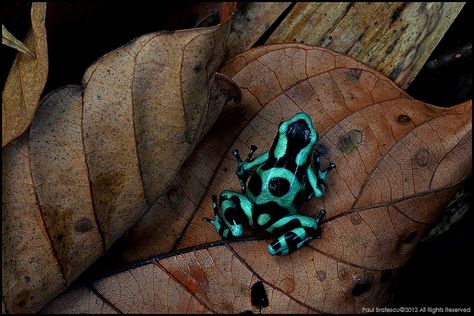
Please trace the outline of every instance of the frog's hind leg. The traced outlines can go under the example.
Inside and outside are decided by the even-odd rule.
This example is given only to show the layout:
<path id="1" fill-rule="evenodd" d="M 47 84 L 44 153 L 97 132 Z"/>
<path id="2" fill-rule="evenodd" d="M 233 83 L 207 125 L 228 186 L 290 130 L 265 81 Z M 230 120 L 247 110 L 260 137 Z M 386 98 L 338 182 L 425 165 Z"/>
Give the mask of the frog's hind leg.
<path id="1" fill-rule="evenodd" d="M 326 213 L 322 210 L 316 218 L 300 215 L 291 215 L 283 218 L 275 223 L 270 227 L 267 230 L 273 233 L 282 233 L 280 236 L 268 245 L 268 252 L 272 255 L 285 255 L 303 246 L 307 242 L 313 239 L 318 239 L 321 237 L 318 233 L 319 224 Z"/>
<path id="2" fill-rule="evenodd" d="M 203 220 L 211 224 L 215 227 L 217 233 L 224 237 L 222 238 L 227 238 L 231 236 L 231 232 L 229 228 L 228 228 L 226 224 L 219 215 L 218 212 L 218 205 L 217 196 L 213 194 L 212 199 L 213 201 L 214 219 L 212 220 L 208 218 L 204 217 Z"/>
<path id="3" fill-rule="evenodd" d="M 222 215 L 222 219 L 218 214 L 218 208 L 217 197 L 213 195 L 213 206 L 215 214 L 215 221 L 206 220 L 215 226 L 217 232 L 226 238 L 231 236 L 238 237 L 242 236 L 243 232 L 243 224 L 248 223 L 253 227 L 252 217 L 253 205 L 245 195 L 228 190 L 221 192 L 219 198 L 219 202 Z"/>

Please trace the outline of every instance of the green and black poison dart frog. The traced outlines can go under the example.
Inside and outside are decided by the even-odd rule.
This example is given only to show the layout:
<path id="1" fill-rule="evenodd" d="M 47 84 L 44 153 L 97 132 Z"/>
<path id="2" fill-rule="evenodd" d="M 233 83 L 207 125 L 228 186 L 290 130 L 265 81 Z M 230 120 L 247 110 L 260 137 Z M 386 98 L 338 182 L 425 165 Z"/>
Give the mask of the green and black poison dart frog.
<path id="1" fill-rule="evenodd" d="M 257 147 L 252 145 L 246 161 L 242 161 L 238 151 L 234 149 L 232 153 L 237 158 L 237 167 L 236 172 L 242 189 L 242 193 L 225 190 L 220 193 L 218 206 L 217 195 L 213 196 L 214 219 L 203 218 L 215 226 L 216 231 L 225 238 L 243 236 L 243 224 L 248 224 L 254 228 L 265 230 L 280 236 L 268 245 L 268 252 L 272 255 L 284 255 L 299 248 L 308 241 L 320 237 L 318 230 L 319 225 L 325 214 L 322 209 L 316 218 L 300 215 L 298 211 L 304 201 L 308 201 L 314 196 L 321 198 L 325 191 L 328 172 L 336 166 L 331 162 L 326 170 L 320 170 L 320 154 L 316 149 L 313 158 L 316 170 L 311 167 L 311 158 L 318 136 L 312 124 L 310 116 L 302 111 L 289 119 L 280 123 L 277 134 L 270 150 L 250 160 Z M 250 176 L 247 193 L 246 183 Z M 222 216 L 218 214 L 219 204 Z"/>

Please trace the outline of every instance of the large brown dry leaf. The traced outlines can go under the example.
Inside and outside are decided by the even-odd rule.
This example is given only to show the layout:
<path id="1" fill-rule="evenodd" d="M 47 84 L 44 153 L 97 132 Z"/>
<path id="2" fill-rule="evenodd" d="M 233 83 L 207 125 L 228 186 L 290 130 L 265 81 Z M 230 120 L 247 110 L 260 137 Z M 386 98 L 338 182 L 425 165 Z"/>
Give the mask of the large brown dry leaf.
<path id="1" fill-rule="evenodd" d="M 381 74 L 350 58 L 325 49 L 290 44 L 268 46 L 251 50 L 231 60 L 223 69 L 241 87 L 243 95 L 241 104 L 228 104 L 220 117 L 180 171 L 170 190 L 129 234 L 127 239 L 134 245 L 126 250 L 127 259 L 138 259 L 162 253 L 163 256 L 133 264 L 124 271 L 91 283 L 88 287 L 71 291 L 53 301 L 43 312 L 84 312 L 113 310 L 117 312 L 241 312 L 252 308 L 250 294 L 252 285 L 258 280 L 263 280 L 270 304 L 261 312 L 361 312 L 361 307 L 380 306 L 390 303 L 392 281 L 398 270 L 408 259 L 414 247 L 423 234 L 438 217 L 462 181 L 471 174 L 472 101 L 450 108 L 438 108 L 412 99 Z M 288 256 L 272 257 L 266 251 L 267 241 L 258 236 L 231 242 L 222 241 L 212 226 L 201 219 L 212 215 L 211 196 L 225 189 L 240 190 L 239 184 L 234 173 L 236 163 L 228 150 L 234 147 L 245 153 L 250 144 L 256 144 L 262 152 L 270 147 L 279 122 L 300 111 L 309 113 L 320 136 L 318 148 L 326 159 L 336 163 L 337 167 L 330 175 L 325 197 L 306 204 L 302 210 L 305 215 L 316 216 L 320 209 L 326 209 L 327 217 L 322 226 L 322 239 L 314 241 Z"/>
<path id="2" fill-rule="evenodd" d="M 18 52 L 14 61 L 3 90 L 2 97 L 2 148 L 8 143 L 23 133 L 30 124 L 37 107 L 41 94 L 46 83 L 48 71 L 48 55 L 45 24 L 46 8 L 46 2 L 33 2 L 31 8 L 31 29 L 23 42 L 35 56 Z"/>
<path id="3" fill-rule="evenodd" d="M 211 27 L 145 35 L 107 54 L 88 69 L 83 77 L 83 86 L 69 86 L 56 90 L 45 97 L 32 123 L 29 134 L 14 141 L 3 149 L 2 206 L 2 279 L 3 299 L 7 312 L 35 312 L 73 281 L 79 274 L 108 249 L 112 243 L 137 221 L 163 192 L 193 148 L 215 121 L 228 97 L 221 88 L 225 76 L 216 76 L 216 71 L 224 56 L 224 45 L 235 4 L 228 3 L 221 5 L 222 24 Z"/>

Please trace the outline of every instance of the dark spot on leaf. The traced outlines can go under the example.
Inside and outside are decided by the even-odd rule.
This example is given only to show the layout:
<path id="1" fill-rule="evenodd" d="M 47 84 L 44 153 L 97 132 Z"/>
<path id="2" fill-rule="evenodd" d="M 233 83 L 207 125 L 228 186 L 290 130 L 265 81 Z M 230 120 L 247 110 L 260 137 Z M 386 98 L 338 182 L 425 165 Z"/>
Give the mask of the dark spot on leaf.
<path id="1" fill-rule="evenodd" d="M 12 311 L 10 312 L 15 313 L 19 313 L 23 311 L 21 309 L 20 311 L 17 307 L 23 308 L 28 302 L 30 295 L 30 293 L 26 290 L 22 290 L 16 295 L 13 301 Z"/>
<path id="2" fill-rule="evenodd" d="M 347 79 L 351 80 L 352 81 L 358 81 L 360 77 L 362 71 L 361 69 L 357 69 L 351 68 L 346 73 Z"/>
<path id="3" fill-rule="evenodd" d="M 431 159 L 431 155 L 430 151 L 426 148 L 423 147 L 416 152 L 413 159 L 416 164 L 422 167 L 424 167 L 428 165 Z"/>
<path id="4" fill-rule="evenodd" d="M 392 271 L 390 270 L 384 270 L 381 275 L 381 282 L 384 283 L 388 281 L 391 277 L 392 275 Z"/>
<path id="5" fill-rule="evenodd" d="M 31 281 L 31 277 L 27 275 L 24 277 L 25 283 L 29 283 Z"/>
<path id="6" fill-rule="evenodd" d="M 365 282 L 360 282 L 355 285 L 352 291 L 352 295 L 356 297 L 357 297 L 365 293 L 371 288 L 372 284 L 370 281 L 363 281 Z"/>
<path id="7" fill-rule="evenodd" d="M 361 217 L 358 213 L 354 213 L 349 216 L 351 222 L 355 225 L 359 225 L 362 221 Z"/>
<path id="8" fill-rule="evenodd" d="M 199 64 L 197 65 L 193 68 L 193 70 L 196 74 L 197 73 L 201 71 L 202 69 L 202 68 L 201 64 Z"/>
<path id="9" fill-rule="evenodd" d="M 338 147 L 341 151 L 346 153 L 348 154 L 353 152 L 362 142 L 362 138 L 363 134 L 361 130 L 353 129 L 348 133 L 343 136 L 340 137 L 338 143 Z"/>
<path id="10" fill-rule="evenodd" d="M 405 244 L 407 243 L 411 243 L 415 238 L 417 234 L 416 231 L 411 232 L 407 237 L 406 235 L 406 238 L 401 242 Z"/>
<path id="11" fill-rule="evenodd" d="M 75 223 L 74 227 L 75 231 L 79 233 L 84 233 L 90 231 L 93 227 L 92 222 L 87 218 L 85 217 L 80 219 Z"/>
<path id="12" fill-rule="evenodd" d="M 392 42 L 394 43 L 391 43 L 389 47 L 387 48 L 386 53 L 387 55 L 393 52 L 394 49 L 396 45 L 396 42 Z"/>
<path id="13" fill-rule="evenodd" d="M 252 285 L 251 290 L 251 302 L 253 306 L 262 308 L 263 307 L 267 307 L 269 304 L 268 298 L 263 284 L 261 281 L 257 281 L 256 283 Z"/>
<path id="14" fill-rule="evenodd" d="M 411 121 L 411 118 L 408 116 L 404 114 L 400 114 L 402 115 L 399 115 L 397 121 L 402 124 L 403 124 L 407 123 Z"/>
<path id="15" fill-rule="evenodd" d="M 391 21 L 390 22 L 391 25 L 397 19 L 399 18 L 401 13 L 407 4 L 408 3 L 402 3 L 400 6 L 395 9 L 390 17 Z"/>
<path id="16" fill-rule="evenodd" d="M 320 281 L 324 281 L 326 278 L 326 272 L 324 271 L 317 271 L 318 278 Z"/>

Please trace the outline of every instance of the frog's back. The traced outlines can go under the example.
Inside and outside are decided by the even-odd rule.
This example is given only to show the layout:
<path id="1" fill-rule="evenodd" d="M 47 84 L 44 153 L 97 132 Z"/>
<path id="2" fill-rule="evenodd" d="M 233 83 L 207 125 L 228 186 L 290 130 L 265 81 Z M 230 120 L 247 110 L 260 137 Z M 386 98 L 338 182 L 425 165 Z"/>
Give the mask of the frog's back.
<path id="1" fill-rule="evenodd" d="M 305 177 L 303 176 L 302 181 L 296 178 L 292 171 L 281 167 L 274 167 L 267 170 L 261 167 L 259 167 L 250 179 L 248 187 L 248 197 L 253 203 L 261 208 L 268 206 L 269 209 L 280 207 L 286 209 L 288 214 L 296 213 L 301 204 L 301 202 L 305 193 Z"/>

